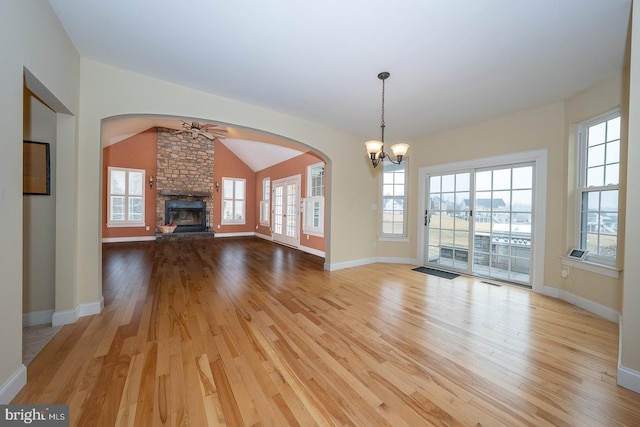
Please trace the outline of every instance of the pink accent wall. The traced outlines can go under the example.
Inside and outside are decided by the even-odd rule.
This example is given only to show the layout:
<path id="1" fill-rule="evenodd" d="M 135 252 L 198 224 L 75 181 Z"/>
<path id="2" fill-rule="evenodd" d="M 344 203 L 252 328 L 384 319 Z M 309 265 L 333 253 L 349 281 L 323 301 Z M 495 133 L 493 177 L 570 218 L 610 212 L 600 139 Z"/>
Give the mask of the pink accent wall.
<path id="1" fill-rule="evenodd" d="M 256 187 L 255 172 L 223 144 L 215 139 L 214 148 L 215 155 L 214 164 L 214 183 L 217 182 L 220 186 L 219 191 L 214 188 L 213 199 L 213 212 L 212 225 L 214 233 L 232 233 L 255 232 L 255 224 L 259 221 L 259 217 L 256 218 L 257 209 L 255 203 L 255 199 L 253 196 L 256 192 Z M 231 178 L 242 178 L 246 179 L 246 222 L 242 225 L 221 225 L 222 209 L 222 177 Z"/>
<path id="2" fill-rule="evenodd" d="M 301 155 L 260 171 L 255 174 L 255 186 L 256 190 L 255 197 L 256 213 L 255 220 L 257 227 L 256 232 L 264 235 L 271 236 L 271 232 L 270 227 L 266 227 L 259 224 L 259 212 L 260 202 L 262 198 L 262 182 L 264 178 L 269 177 L 272 182 L 276 180 L 300 174 L 301 178 L 301 198 L 307 197 L 307 167 L 323 161 L 320 157 L 310 151 Z M 302 217 L 300 217 L 300 245 L 324 252 L 325 250 L 325 238 L 311 235 L 302 234 Z M 326 181 L 325 183 L 325 201 L 326 199 Z M 327 216 L 325 211 L 325 221 Z"/>
<path id="3" fill-rule="evenodd" d="M 150 176 L 156 177 L 156 158 L 157 128 L 152 128 L 103 149 L 103 168 L 102 191 L 103 196 L 102 211 L 102 234 L 103 238 L 154 236 L 156 220 L 156 198 L 155 187 L 149 188 L 148 181 Z M 148 232 L 145 227 L 116 227 L 108 228 L 106 224 L 108 219 L 107 213 L 108 201 L 108 166 L 145 170 L 145 223 L 150 228 Z"/>

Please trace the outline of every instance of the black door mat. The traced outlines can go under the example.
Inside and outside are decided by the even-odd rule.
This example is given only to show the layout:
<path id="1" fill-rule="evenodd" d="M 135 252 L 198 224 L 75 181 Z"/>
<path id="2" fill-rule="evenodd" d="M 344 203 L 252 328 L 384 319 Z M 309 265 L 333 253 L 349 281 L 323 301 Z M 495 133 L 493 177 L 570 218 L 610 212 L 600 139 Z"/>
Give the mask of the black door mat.
<path id="1" fill-rule="evenodd" d="M 453 279 L 459 277 L 459 274 L 452 273 L 434 269 L 425 267 L 418 267 L 411 270 L 440 277 L 448 279 Z"/>
<path id="2" fill-rule="evenodd" d="M 480 281 L 480 283 L 481 283 L 493 286 L 499 287 L 503 286 L 501 284 L 497 283 L 490 282 L 486 281 Z"/>

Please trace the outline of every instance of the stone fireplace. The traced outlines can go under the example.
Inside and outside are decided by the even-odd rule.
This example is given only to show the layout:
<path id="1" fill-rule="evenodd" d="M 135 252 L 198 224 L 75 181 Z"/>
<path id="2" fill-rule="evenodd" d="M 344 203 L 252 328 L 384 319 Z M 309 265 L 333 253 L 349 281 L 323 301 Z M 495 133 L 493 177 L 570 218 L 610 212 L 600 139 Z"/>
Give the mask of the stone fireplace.
<path id="1" fill-rule="evenodd" d="M 158 128 L 156 187 L 156 211 L 157 225 L 163 225 L 173 222 L 177 224 L 176 232 L 197 231 L 206 231 L 211 230 L 213 193 L 214 183 L 214 142 L 202 136 L 193 139 L 189 134 L 176 134 L 170 129 Z M 179 206 L 191 206 L 183 208 L 181 213 L 175 210 L 167 210 L 166 202 Z M 199 225 L 191 224 L 197 221 L 194 211 L 196 204 L 201 213 Z"/>

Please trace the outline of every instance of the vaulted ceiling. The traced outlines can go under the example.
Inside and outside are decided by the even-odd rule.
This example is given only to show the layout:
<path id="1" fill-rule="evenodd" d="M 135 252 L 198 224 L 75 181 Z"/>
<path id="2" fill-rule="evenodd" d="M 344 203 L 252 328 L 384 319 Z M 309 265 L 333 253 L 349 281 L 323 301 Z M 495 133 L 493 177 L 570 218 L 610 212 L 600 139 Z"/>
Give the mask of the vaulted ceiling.
<path id="1" fill-rule="evenodd" d="M 631 0 L 548 0 L 526 1 L 500 0 L 401 0 L 393 2 L 378 0 L 271 1 L 159 0 L 150 1 L 112 0 L 48 0 L 83 57 L 294 116 L 370 139 L 379 135 L 381 84 L 376 75 L 382 70 L 392 73 L 386 83 L 385 114 L 387 140 L 413 139 L 439 131 L 564 99 L 623 68 Z"/>

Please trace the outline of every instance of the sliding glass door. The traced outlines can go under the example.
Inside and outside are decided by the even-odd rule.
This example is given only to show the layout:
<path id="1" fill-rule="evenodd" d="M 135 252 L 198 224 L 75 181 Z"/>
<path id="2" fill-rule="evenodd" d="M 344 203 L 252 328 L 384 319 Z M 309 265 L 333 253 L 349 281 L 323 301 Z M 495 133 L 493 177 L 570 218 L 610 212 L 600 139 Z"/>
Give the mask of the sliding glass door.
<path id="1" fill-rule="evenodd" d="M 428 187 L 430 192 L 427 196 L 428 204 L 425 220 L 428 233 L 428 258 L 428 262 L 467 271 L 469 266 L 470 230 L 469 224 L 471 176 L 469 172 L 434 176 L 429 178 Z"/>
<path id="2" fill-rule="evenodd" d="M 446 174 L 426 175 L 426 183 L 425 240 L 427 247 L 425 251 L 425 264 L 442 267 L 467 273 L 531 286 L 533 206 L 533 163 L 522 164 L 484 168 Z"/>

